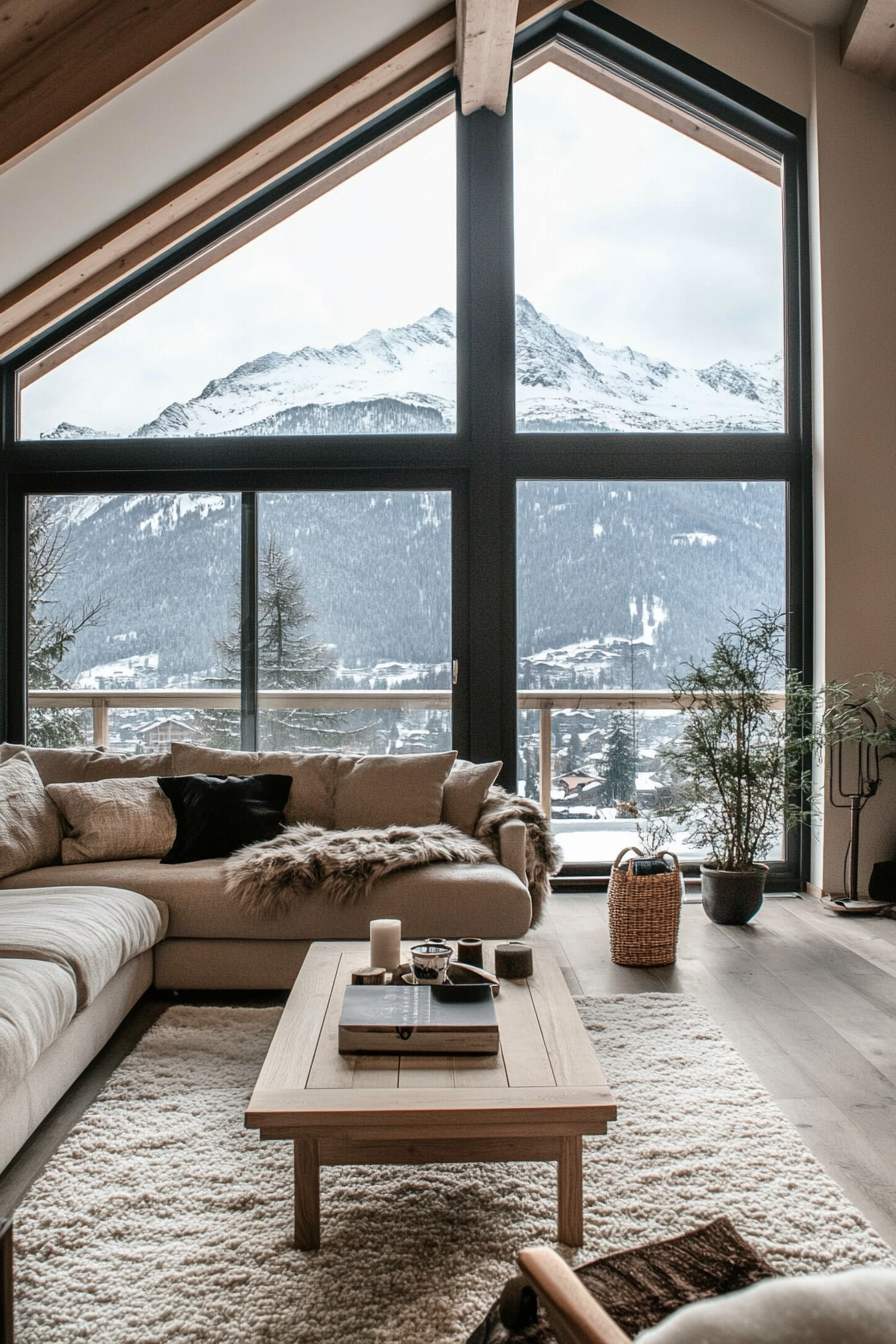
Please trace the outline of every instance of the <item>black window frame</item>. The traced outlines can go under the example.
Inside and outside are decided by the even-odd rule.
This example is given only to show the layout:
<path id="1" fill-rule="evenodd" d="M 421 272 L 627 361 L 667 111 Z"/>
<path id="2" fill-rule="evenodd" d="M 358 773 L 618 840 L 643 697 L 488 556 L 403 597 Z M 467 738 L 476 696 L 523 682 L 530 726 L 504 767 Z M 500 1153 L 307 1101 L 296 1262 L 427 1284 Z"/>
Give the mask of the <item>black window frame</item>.
<path id="1" fill-rule="evenodd" d="M 806 125 L 802 117 L 590 0 L 527 29 L 516 42 L 515 59 L 524 57 L 556 41 L 651 87 L 781 155 L 784 204 L 786 427 L 782 433 L 682 434 L 529 434 L 516 432 L 512 91 L 504 118 L 485 110 L 464 118 L 457 103 L 457 431 L 438 435 L 28 442 L 16 440 L 17 371 L 295 190 L 458 92 L 455 78 L 444 76 L 262 191 L 42 334 L 0 364 L 0 547 L 6 574 L 0 589 L 0 731 L 7 740 L 23 740 L 26 723 L 26 498 L 31 493 L 238 491 L 244 494 L 244 537 L 251 537 L 252 497 L 263 490 L 450 488 L 453 502 L 453 654 L 460 668 L 454 691 L 454 744 L 464 757 L 505 762 L 499 782 L 514 790 L 517 753 L 516 540 L 515 487 L 519 479 L 636 480 L 773 480 L 787 483 L 788 656 L 790 664 L 811 678 L 811 407 Z M 808 833 L 788 836 L 785 861 L 773 865 L 768 887 L 784 889 L 808 877 Z M 244 743 L 252 742 L 251 648 L 244 663 Z M 563 869 L 569 877 L 606 875 L 605 865 Z M 243 563 L 244 600 L 251 593 L 253 566 Z"/>

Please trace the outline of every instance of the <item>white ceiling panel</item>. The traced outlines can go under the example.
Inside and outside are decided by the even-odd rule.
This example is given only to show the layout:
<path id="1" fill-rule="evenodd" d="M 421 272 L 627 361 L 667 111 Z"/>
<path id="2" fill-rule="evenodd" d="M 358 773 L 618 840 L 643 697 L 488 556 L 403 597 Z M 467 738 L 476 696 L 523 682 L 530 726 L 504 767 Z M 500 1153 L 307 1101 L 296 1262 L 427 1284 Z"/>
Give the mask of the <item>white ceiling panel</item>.
<path id="1" fill-rule="evenodd" d="M 0 176 L 0 289 L 3 293 L 313 89 L 442 7 L 441 0 L 257 0 L 249 7 Z"/>

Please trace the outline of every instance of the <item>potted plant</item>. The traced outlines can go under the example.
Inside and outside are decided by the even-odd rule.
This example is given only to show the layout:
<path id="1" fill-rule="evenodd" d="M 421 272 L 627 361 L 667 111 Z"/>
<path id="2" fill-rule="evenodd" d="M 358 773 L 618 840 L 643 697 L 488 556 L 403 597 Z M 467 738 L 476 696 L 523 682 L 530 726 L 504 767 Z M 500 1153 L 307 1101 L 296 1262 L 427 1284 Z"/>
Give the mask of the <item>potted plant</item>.
<path id="1" fill-rule="evenodd" d="M 785 830 L 810 818 L 810 753 L 815 745 L 814 692 L 786 667 L 783 614 L 762 610 L 747 618 L 732 616 L 704 662 L 688 664 L 685 673 L 668 681 L 684 722 L 679 738 L 662 750 L 663 757 L 681 781 L 675 802 L 679 823 L 688 826 L 688 839 L 708 854 L 701 868 L 703 906 L 711 921 L 726 924 L 746 924 L 761 906 L 768 867 L 761 861 Z"/>

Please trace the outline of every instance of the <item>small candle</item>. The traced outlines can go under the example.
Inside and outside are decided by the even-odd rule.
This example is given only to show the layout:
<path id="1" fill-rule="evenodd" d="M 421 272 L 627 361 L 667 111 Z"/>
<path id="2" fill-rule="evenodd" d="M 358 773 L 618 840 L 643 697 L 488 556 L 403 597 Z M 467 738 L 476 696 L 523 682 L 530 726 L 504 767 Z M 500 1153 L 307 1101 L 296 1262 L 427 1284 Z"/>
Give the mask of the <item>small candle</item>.
<path id="1" fill-rule="evenodd" d="M 370 921 L 370 966 L 383 967 L 389 972 L 394 971 L 401 963 L 401 920 L 384 918 Z"/>

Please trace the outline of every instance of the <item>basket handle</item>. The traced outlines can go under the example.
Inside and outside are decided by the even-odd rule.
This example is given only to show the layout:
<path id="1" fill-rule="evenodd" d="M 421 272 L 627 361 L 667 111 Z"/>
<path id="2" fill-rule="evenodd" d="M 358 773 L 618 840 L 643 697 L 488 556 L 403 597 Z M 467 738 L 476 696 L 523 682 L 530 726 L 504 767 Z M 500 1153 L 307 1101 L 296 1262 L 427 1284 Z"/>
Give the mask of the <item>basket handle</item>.
<path id="1" fill-rule="evenodd" d="M 646 857 L 641 850 L 634 846 L 626 846 L 617 856 L 612 865 L 612 869 L 617 869 L 625 855 L 631 852 L 641 858 Z"/>
<path id="2" fill-rule="evenodd" d="M 662 850 L 657 852 L 654 857 L 658 858 L 663 857 L 668 857 L 672 860 L 674 871 L 680 872 L 680 865 L 678 857 L 673 851 L 667 850 Z"/>

